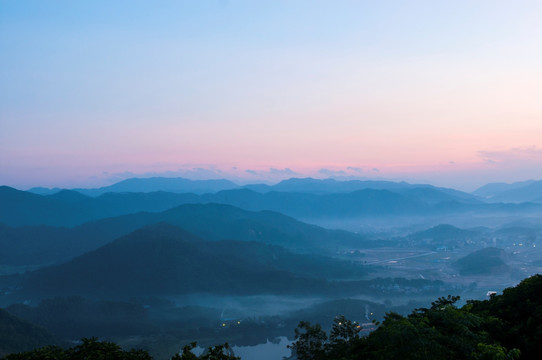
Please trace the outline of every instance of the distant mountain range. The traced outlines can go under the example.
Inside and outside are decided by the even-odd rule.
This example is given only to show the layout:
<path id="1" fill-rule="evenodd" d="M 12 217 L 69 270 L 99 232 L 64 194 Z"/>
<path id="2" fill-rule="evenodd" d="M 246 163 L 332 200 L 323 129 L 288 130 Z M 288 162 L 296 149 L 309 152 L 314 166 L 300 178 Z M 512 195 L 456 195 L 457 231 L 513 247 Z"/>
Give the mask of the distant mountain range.
<path id="1" fill-rule="evenodd" d="M 86 189 L 82 188 L 70 189 L 85 195 L 94 197 L 112 192 L 117 193 L 131 192 L 146 193 L 159 191 L 173 193 L 190 193 L 199 194 L 214 193 L 225 190 L 240 189 L 247 189 L 262 193 L 274 191 L 281 192 L 292 192 L 317 194 L 346 193 L 367 189 L 384 190 L 402 190 L 416 188 L 431 188 L 458 197 L 472 198 L 474 196 L 453 189 L 441 188 L 426 184 L 411 184 L 404 182 L 381 181 L 371 180 L 351 180 L 341 181 L 333 179 L 295 178 L 284 180 L 274 185 L 260 184 L 239 185 L 225 179 L 193 180 L 177 177 L 179 178 L 152 177 L 154 178 L 132 178 L 121 181 L 112 185 L 95 189 Z M 66 189 L 36 187 L 27 191 L 41 195 L 52 195 Z"/>
<path id="2" fill-rule="evenodd" d="M 360 190 L 368 189 L 385 190 L 391 190 L 404 189 L 419 186 L 403 182 L 380 181 L 368 180 L 351 180 L 341 181 L 333 179 L 295 178 L 291 178 L 280 182 L 274 185 L 255 184 L 242 186 L 245 188 L 263 193 L 272 191 L 283 192 L 291 192 L 319 194 L 342 193 L 348 193 Z M 429 185 L 421 185 L 424 186 L 431 186 Z"/>
<path id="3" fill-rule="evenodd" d="M 501 183 L 490 183 L 480 188 L 473 192 L 474 195 L 481 197 L 491 202 L 511 202 L 515 203 L 528 202 L 542 202 L 542 180 L 534 181 L 536 180 L 530 180 L 528 181 L 516 182 L 511 184 Z"/>
<path id="4" fill-rule="evenodd" d="M 152 178 L 133 178 L 124 180 L 109 186 L 93 189 L 71 189 L 87 196 L 96 197 L 108 193 L 123 193 L 128 192 L 147 193 L 161 191 L 171 193 L 192 193 L 197 195 L 216 193 L 224 190 L 247 189 L 260 193 L 277 192 L 287 192 L 319 194 L 349 193 L 365 189 L 384 190 L 401 193 L 416 189 L 410 193 L 418 192 L 423 197 L 431 189 L 440 194 L 444 194 L 457 199 L 474 202 L 478 199 L 493 202 L 542 202 L 542 181 L 530 180 L 512 183 L 489 183 L 477 189 L 471 194 L 448 188 L 437 187 L 426 184 L 411 184 L 403 182 L 368 180 L 350 180 L 342 181 L 334 179 L 294 178 L 284 180 L 274 185 L 260 184 L 239 185 L 225 179 L 197 180 L 191 180 L 183 178 L 173 178 L 156 177 Z M 36 187 L 27 191 L 41 195 L 53 195 L 64 189 Z"/>
<path id="5" fill-rule="evenodd" d="M 40 195 L 7 187 L 0 187 L 0 221 L 10 226 L 38 225 L 42 224 L 56 226 L 73 226 L 95 220 L 143 211 L 158 212 L 183 204 L 193 203 L 218 203 L 227 204 L 253 211 L 270 210 L 282 213 L 299 219 L 308 220 L 322 218 L 348 218 L 371 217 L 394 215 L 417 215 L 448 214 L 472 211 L 482 212 L 533 211 L 542 209 L 542 205 L 528 204 L 509 205 L 484 203 L 472 195 L 453 190 L 422 185 L 416 186 L 395 183 L 396 190 L 376 189 L 364 189 L 351 192 L 320 193 L 302 192 L 284 192 L 272 191 L 263 193 L 254 191 L 247 188 L 228 190 L 204 194 L 155 192 L 145 193 L 108 193 L 95 197 L 90 197 L 72 190 L 63 190 L 51 195 Z"/>
<path id="6" fill-rule="evenodd" d="M 73 190 L 85 195 L 94 197 L 112 192 L 117 193 L 130 192 L 145 193 L 161 191 L 175 193 L 193 193 L 197 194 L 212 193 L 223 190 L 238 188 L 240 186 L 226 179 L 194 180 L 179 178 L 154 177 L 150 178 L 132 178 L 121 181 L 109 186 L 93 189 L 77 188 Z M 37 187 L 28 191 L 42 195 L 51 195 L 59 191 L 59 188 L 52 189 Z"/>

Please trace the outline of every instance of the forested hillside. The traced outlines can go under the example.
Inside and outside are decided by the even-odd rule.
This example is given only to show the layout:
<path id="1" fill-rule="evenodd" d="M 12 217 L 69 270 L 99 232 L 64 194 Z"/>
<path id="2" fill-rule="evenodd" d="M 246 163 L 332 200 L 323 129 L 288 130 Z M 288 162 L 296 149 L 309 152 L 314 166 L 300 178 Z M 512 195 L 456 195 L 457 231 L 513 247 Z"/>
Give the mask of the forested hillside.
<path id="1" fill-rule="evenodd" d="M 426 359 L 445 360 L 468 359 L 472 360 L 507 359 L 538 359 L 542 349 L 542 275 L 536 275 L 522 281 L 517 287 L 505 289 L 502 295 L 494 295 L 488 300 L 469 301 L 462 307 L 455 306 L 460 297 L 455 296 L 441 297 L 432 303 L 430 307 L 414 309 L 407 317 L 393 312 L 387 313 L 378 328 L 363 338 L 360 334 L 362 326 L 338 314 L 329 333 L 318 324 L 301 321 L 296 331 L 296 340 L 291 346 L 294 358 L 301 360 L 370 359 Z M 152 359 L 147 352 L 140 350 L 123 351 L 120 347 L 112 343 L 102 343 L 92 339 L 85 339 L 82 344 L 66 350 L 56 347 L 44 348 L 25 353 L 8 355 L 3 360 L 50 358 L 48 359 L 77 359 L 84 355 L 95 359 L 98 355 L 108 359 Z M 174 355 L 173 359 L 236 359 L 228 345 L 211 346 L 203 355 L 198 357 L 190 352 L 194 345 L 186 346 L 181 354 Z M 35 328 L 29 328 L 33 333 Z"/>
<path id="2" fill-rule="evenodd" d="M 469 301 L 462 307 L 458 307 L 454 304 L 460 299 L 456 296 L 442 297 L 432 303 L 431 307 L 415 309 L 407 317 L 393 312 L 387 313 L 379 327 L 367 337 L 360 337 L 360 325 L 338 316 L 329 334 L 322 330 L 320 325 L 301 322 L 296 332 L 296 341 L 291 347 L 299 360 L 366 359 L 430 359 L 439 360 L 470 359 L 474 360 L 489 359 L 539 359 L 542 349 L 542 276 L 536 275 L 522 281 L 517 287 L 505 289 L 502 295 L 493 295 L 489 300 L 479 301 Z"/>

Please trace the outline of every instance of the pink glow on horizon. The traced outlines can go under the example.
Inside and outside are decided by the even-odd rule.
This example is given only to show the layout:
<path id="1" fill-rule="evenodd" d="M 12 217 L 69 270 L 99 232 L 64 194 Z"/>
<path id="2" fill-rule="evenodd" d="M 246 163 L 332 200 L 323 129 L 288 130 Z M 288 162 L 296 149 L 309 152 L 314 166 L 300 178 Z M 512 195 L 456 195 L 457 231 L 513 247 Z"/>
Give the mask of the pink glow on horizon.
<path id="1" fill-rule="evenodd" d="M 542 5 L 536 2 L 446 2 L 424 1 L 414 5 L 401 2 L 309 2 L 301 1 L 266 4 L 232 1 L 225 7 L 202 6 L 200 2 L 173 2 L 160 7 L 96 1 L 91 4 L 48 4 L 39 14 L 26 2 L 13 2 L 0 12 L 2 56 L 0 62 L 0 183 L 19 187 L 42 186 L 101 186 L 129 176 L 215 176 L 241 181 L 277 181 L 291 176 L 385 178 L 431 182 L 471 189 L 487 182 L 542 178 L 542 46 Z"/>

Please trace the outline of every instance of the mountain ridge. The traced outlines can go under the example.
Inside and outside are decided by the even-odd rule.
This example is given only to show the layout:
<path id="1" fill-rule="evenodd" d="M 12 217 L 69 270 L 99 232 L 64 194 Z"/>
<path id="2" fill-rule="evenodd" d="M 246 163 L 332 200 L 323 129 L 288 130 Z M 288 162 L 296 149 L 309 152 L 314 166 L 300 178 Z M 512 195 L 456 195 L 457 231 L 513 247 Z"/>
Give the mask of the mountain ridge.
<path id="1" fill-rule="evenodd" d="M 121 237 L 93 251 L 84 254 L 66 263 L 38 270 L 24 275 L 22 287 L 24 293 L 75 295 L 95 296 L 99 294 L 116 296 L 150 294 L 181 294 L 202 292 L 239 294 L 304 292 L 304 289 L 312 287 L 321 291 L 325 290 L 327 282 L 311 275 L 315 271 L 317 276 L 327 267 L 338 266 L 339 261 L 329 259 L 324 262 L 318 258 L 314 258 L 289 252 L 276 246 L 253 242 L 233 241 L 228 240 L 212 242 L 207 241 L 183 229 L 167 224 L 159 224 L 143 228 Z M 343 274 L 351 274 L 355 266 L 343 268 Z M 304 264 L 305 270 L 299 263 Z"/>

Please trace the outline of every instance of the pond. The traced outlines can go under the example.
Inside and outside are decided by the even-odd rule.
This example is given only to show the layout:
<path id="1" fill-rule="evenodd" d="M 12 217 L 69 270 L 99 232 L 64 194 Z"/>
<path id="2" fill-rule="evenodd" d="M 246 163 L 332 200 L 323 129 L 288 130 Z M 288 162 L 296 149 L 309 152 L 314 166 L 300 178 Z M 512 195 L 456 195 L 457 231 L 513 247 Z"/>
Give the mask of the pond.
<path id="1" fill-rule="evenodd" d="M 286 347 L 290 344 L 293 343 L 285 337 L 279 337 L 272 341 L 268 340 L 264 343 L 252 346 L 233 346 L 232 348 L 236 356 L 240 356 L 242 360 L 281 360 L 285 357 L 289 357 L 291 354 L 291 350 Z M 192 351 L 198 356 L 205 350 L 198 346 Z"/>

